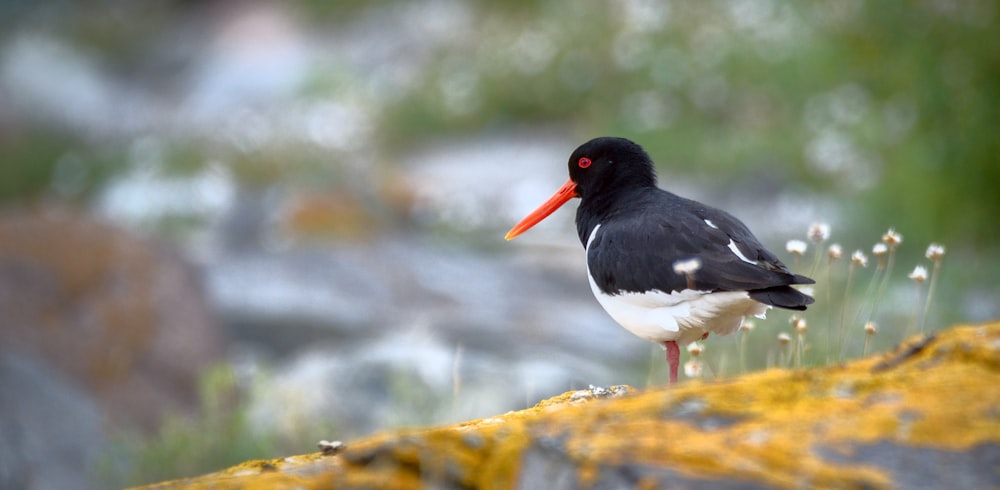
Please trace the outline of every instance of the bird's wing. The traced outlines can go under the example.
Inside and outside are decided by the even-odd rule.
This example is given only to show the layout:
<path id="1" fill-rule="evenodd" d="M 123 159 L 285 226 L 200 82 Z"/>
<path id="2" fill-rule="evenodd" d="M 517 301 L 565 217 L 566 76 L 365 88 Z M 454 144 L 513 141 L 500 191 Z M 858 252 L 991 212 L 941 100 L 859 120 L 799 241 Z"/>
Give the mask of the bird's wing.
<path id="1" fill-rule="evenodd" d="M 681 211 L 660 215 L 638 212 L 631 217 L 623 216 L 604 224 L 596 231 L 587 248 L 588 268 L 598 287 L 605 293 L 644 292 L 654 289 L 667 292 L 689 289 L 708 291 L 752 290 L 784 285 L 811 283 L 810 279 L 794 274 L 758 241 L 738 219 L 720 210 L 700 205 Z M 687 274 L 675 271 L 675 264 L 697 259 L 697 269 Z"/>
<path id="2" fill-rule="evenodd" d="M 746 226 L 742 221 L 722 210 L 699 204 L 692 213 L 703 223 L 725 234 L 739 252 L 750 261 L 757 262 L 758 266 L 766 270 L 788 274 L 792 274 L 791 270 L 771 252 L 765 248 Z M 727 240 L 727 248 L 733 249 Z M 694 227 L 699 226 L 697 222 L 692 222 Z"/>

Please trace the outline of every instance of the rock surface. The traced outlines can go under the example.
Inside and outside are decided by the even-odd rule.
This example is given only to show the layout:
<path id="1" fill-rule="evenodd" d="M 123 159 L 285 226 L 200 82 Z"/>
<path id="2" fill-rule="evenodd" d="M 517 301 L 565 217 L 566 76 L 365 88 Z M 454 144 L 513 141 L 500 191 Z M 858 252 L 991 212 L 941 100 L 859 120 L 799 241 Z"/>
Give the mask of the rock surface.
<path id="1" fill-rule="evenodd" d="M 626 387 L 569 392 L 541 402 L 532 408 L 444 427 L 379 434 L 341 446 L 327 445 L 327 451 L 279 459 L 251 461 L 214 474 L 153 485 L 154 489 L 203 488 L 543 488 L 550 489 L 603 488 L 989 488 L 1000 482 L 1000 323 L 952 328 L 933 337 L 912 338 L 890 353 L 842 365 L 804 370 L 772 370 L 716 382 L 694 382 L 638 392 Z"/>
<path id="2" fill-rule="evenodd" d="M 14 355 L 34 359 L 95 398 L 108 424 L 119 427 L 133 425 L 154 429 L 165 412 L 197 406 L 196 382 L 199 371 L 222 359 L 222 340 L 201 292 L 195 271 L 177 254 L 152 241 L 138 238 L 116 227 L 76 211 L 59 207 L 0 212 L 0 357 Z"/>
<path id="3" fill-rule="evenodd" d="M 195 271 L 176 254 L 153 241 L 136 237 L 114 226 L 63 206 L 0 210 L 0 488 L 88 488 L 85 478 L 93 474 L 102 452 L 110 446 L 108 434 L 116 430 L 156 429 L 166 414 L 193 411 L 197 406 L 198 372 L 223 359 L 222 336 L 204 300 Z"/>

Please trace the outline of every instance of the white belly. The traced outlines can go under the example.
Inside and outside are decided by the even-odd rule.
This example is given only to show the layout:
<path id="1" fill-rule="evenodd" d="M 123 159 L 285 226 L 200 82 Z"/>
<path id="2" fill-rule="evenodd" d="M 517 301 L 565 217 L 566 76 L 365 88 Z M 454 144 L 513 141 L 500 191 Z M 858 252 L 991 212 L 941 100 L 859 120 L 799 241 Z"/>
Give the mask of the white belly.
<path id="1" fill-rule="evenodd" d="M 706 333 L 725 335 L 735 332 L 742 324 L 744 317 L 749 315 L 762 316 L 767 311 L 768 306 L 752 300 L 746 292 L 709 292 L 689 290 L 667 293 L 657 290 L 644 293 L 624 293 L 614 296 L 603 293 L 588 272 L 591 287 L 596 299 L 614 320 L 636 336 L 658 343 L 672 340 L 683 346 L 700 339 Z"/>

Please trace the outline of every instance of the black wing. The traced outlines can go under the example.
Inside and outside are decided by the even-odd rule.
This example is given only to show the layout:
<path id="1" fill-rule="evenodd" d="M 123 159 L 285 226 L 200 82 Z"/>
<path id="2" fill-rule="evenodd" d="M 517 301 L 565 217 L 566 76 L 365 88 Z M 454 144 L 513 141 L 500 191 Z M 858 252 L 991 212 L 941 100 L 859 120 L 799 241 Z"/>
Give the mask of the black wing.
<path id="1" fill-rule="evenodd" d="M 599 288 L 608 295 L 626 292 L 643 292 L 655 289 L 668 292 L 689 289 L 716 291 L 758 290 L 779 301 L 778 306 L 797 308 L 811 302 L 810 298 L 786 286 L 793 284 L 809 284 L 815 281 L 793 273 L 772 253 L 765 249 L 742 222 L 725 212 L 669 194 L 668 202 L 662 199 L 636 207 L 627 215 L 619 215 L 601 226 L 588 247 L 587 257 L 589 270 Z M 695 258 L 701 263 L 696 271 L 686 276 L 674 271 L 674 264 Z M 731 247 L 739 251 L 738 256 Z"/>

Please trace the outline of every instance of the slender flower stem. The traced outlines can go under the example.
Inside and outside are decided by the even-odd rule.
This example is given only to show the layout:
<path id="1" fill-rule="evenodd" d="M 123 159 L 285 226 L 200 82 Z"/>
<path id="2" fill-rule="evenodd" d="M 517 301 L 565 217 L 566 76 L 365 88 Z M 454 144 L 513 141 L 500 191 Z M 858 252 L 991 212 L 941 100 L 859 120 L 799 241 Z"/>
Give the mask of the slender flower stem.
<path id="1" fill-rule="evenodd" d="M 918 330 L 922 331 L 921 327 L 922 323 L 922 311 L 921 307 L 922 287 L 922 283 L 918 282 L 915 284 L 916 290 L 915 289 L 914 312 L 914 317 L 912 325 L 913 330 Z M 911 333 L 907 327 L 907 336 Z"/>
<path id="2" fill-rule="evenodd" d="M 935 290 L 939 274 L 941 261 L 940 259 L 935 259 L 934 264 L 929 281 L 930 281 L 923 311 L 919 325 L 919 329 L 920 333 L 924 333 L 929 310 Z"/>
<path id="3" fill-rule="evenodd" d="M 887 263 L 885 270 L 882 275 L 881 285 L 878 288 L 868 320 L 872 320 L 877 313 L 882 299 L 888 287 L 895 259 L 895 247 L 889 247 Z"/>
<path id="4" fill-rule="evenodd" d="M 878 283 L 886 269 L 885 268 L 880 258 L 864 295 L 865 300 L 873 297 Z M 864 315 L 865 304 L 861 303 L 858 308 L 855 320 L 860 321 Z M 870 322 L 874 314 L 874 303 L 872 303 L 871 309 L 868 314 L 866 319 Z"/>
<path id="5" fill-rule="evenodd" d="M 801 368 L 803 363 L 804 347 L 805 342 L 803 333 L 799 333 L 796 335 L 796 339 L 794 355 L 794 366 L 797 368 Z"/>
<path id="6" fill-rule="evenodd" d="M 834 259 L 832 257 L 827 261 L 826 268 L 826 278 L 824 291 L 825 301 L 827 305 L 832 305 L 832 272 Z M 833 315 L 829 313 L 826 317 L 827 346 L 833 345 Z M 827 363 L 830 363 L 831 354 L 829 348 L 827 348 Z"/>
<path id="7" fill-rule="evenodd" d="M 792 338 L 786 333 L 782 333 L 778 335 L 779 344 L 778 365 L 783 368 L 787 368 L 791 360 L 792 354 L 790 351 L 793 347 L 790 343 Z"/>
<path id="8" fill-rule="evenodd" d="M 874 322 L 868 321 L 864 326 L 865 338 L 863 354 L 865 357 L 869 354 L 871 345 L 871 339 L 876 334 L 877 328 Z"/>
<path id="9" fill-rule="evenodd" d="M 840 332 L 837 346 L 838 354 L 838 361 L 843 361 L 844 349 L 847 333 L 846 326 L 846 319 L 849 310 L 850 294 L 850 289 L 854 273 L 855 265 L 853 261 L 849 265 L 847 277 L 845 283 L 844 292 L 841 306 L 840 319 Z"/>
<path id="10" fill-rule="evenodd" d="M 810 273 L 810 277 L 815 277 L 819 269 L 822 257 L 826 254 L 818 242 L 814 247 L 814 258 Z"/>

